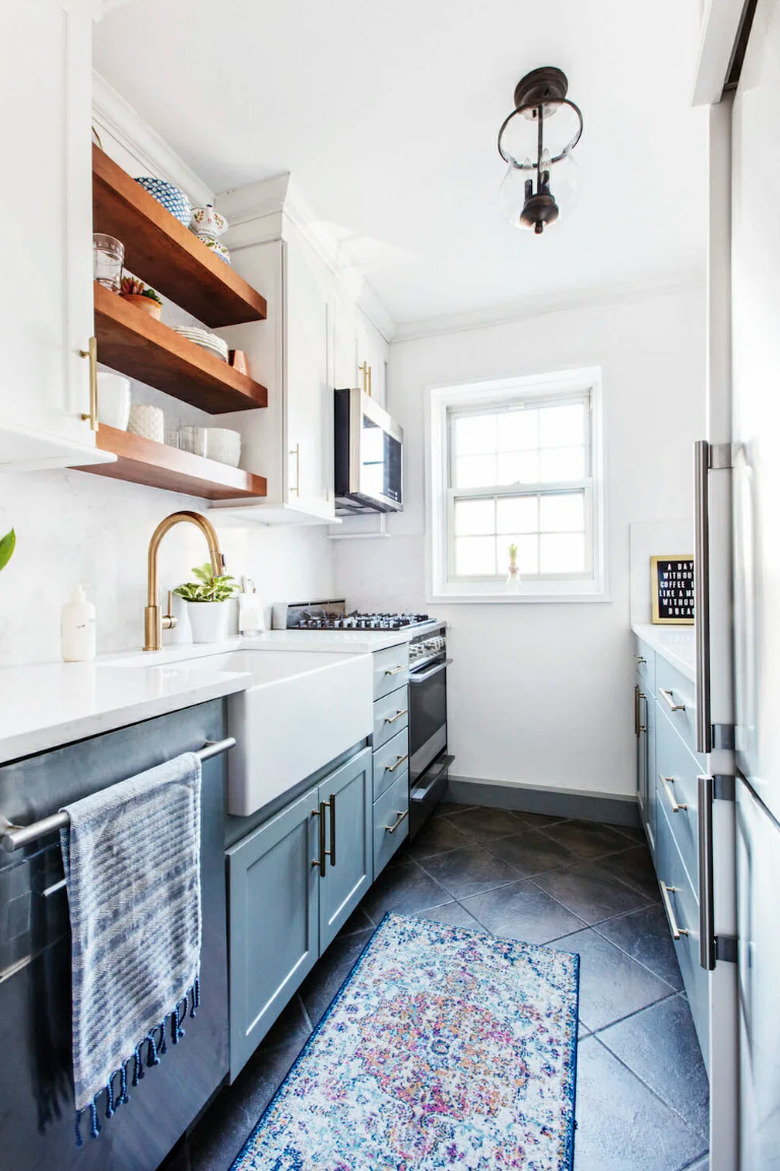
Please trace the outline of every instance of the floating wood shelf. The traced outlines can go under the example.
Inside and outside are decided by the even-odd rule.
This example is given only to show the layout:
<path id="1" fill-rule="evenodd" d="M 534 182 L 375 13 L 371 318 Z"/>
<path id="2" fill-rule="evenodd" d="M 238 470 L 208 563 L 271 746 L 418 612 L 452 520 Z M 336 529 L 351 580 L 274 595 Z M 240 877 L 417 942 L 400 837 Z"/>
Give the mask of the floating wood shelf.
<path id="1" fill-rule="evenodd" d="M 101 285 L 94 284 L 95 325 L 99 361 L 109 367 L 213 414 L 267 406 L 267 389 L 261 385 Z"/>
<path id="2" fill-rule="evenodd" d="M 166 446 L 132 433 L 101 424 L 97 434 L 97 449 L 116 455 L 116 462 L 88 465 L 77 469 L 109 477 L 191 495 L 211 500 L 227 500 L 265 497 L 267 490 L 266 478 L 188 452 Z"/>
<path id="3" fill-rule="evenodd" d="M 125 267 L 200 320 L 213 328 L 265 319 L 267 312 L 266 300 L 228 265 L 210 252 L 203 243 L 98 147 L 93 144 L 93 227 L 95 232 L 113 235 L 125 245 Z"/>

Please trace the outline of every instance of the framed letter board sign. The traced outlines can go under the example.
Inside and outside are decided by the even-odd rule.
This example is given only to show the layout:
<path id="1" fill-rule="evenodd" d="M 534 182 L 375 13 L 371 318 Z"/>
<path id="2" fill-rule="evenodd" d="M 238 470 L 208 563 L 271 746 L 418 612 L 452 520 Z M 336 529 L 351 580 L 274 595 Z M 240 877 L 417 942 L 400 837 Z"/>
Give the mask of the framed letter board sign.
<path id="1" fill-rule="evenodd" d="M 652 624 L 694 625 L 694 557 L 689 556 L 651 556 Z"/>

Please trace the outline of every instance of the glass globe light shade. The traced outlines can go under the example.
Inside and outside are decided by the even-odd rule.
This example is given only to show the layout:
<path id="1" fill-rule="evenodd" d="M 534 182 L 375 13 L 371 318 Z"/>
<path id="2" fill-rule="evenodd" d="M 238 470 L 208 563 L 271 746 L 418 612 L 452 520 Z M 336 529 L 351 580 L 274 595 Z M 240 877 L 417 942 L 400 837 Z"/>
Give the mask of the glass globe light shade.
<path id="1" fill-rule="evenodd" d="M 526 158 L 521 166 L 509 165 L 499 189 L 499 206 L 510 223 L 517 228 L 533 229 L 533 222 L 522 218 L 529 194 L 533 194 L 537 187 L 536 167 Z M 549 191 L 558 206 L 558 219 L 565 218 L 570 215 L 578 201 L 581 189 L 581 171 L 570 151 L 561 159 L 550 166 Z M 532 185 L 532 191 L 526 186 L 529 181 Z"/>

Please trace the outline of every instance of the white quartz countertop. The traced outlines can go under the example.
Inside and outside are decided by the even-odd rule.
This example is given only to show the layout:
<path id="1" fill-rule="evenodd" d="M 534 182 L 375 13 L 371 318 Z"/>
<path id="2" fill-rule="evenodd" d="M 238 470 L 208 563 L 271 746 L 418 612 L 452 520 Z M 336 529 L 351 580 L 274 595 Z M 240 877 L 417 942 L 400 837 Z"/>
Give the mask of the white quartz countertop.
<path id="1" fill-rule="evenodd" d="M 437 629 L 437 623 L 393 632 L 333 631 L 270 631 L 254 637 L 236 637 L 219 644 L 172 646 L 150 656 L 137 651 L 102 656 L 90 663 L 48 663 L 0 668 L 0 763 L 6 762 L 247 689 L 252 685 L 252 674 L 225 670 L 214 662 L 215 656 L 239 650 L 308 651 L 362 655 L 407 641 L 414 635 Z"/>
<path id="2" fill-rule="evenodd" d="M 692 682 L 696 682 L 696 667 L 695 634 L 693 626 L 677 627 L 635 623 L 632 627 L 633 632 L 643 641 Z"/>

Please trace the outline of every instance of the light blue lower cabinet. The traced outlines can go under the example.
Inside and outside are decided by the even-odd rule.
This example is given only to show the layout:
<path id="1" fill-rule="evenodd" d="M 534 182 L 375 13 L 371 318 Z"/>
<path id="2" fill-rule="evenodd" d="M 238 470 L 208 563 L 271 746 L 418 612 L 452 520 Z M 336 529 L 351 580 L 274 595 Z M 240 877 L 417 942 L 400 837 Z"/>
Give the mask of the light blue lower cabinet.
<path id="1" fill-rule="evenodd" d="M 318 806 L 324 819 L 327 855 L 325 872 L 319 883 L 320 950 L 324 951 L 360 901 L 373 881 L 373 864 L 371 823 L 372 781 L 372 754 L 370 749 L 365 749 L 318 785 Z"/>
<path id="2" fill-rule="evenodd" d="M 409 779 L 408 768 L 402 774 L 382 795 L 373 807 L 373 840 L 374 874 L 376 878 L 409 834 Z"/>
<path id="3" fill-rule="evenodd" d="M 319 956 L 319 918 L 320 878 L 311 863 L 318 845 L 318 833 L 312 811 L 316 789 L 303 796 L 227 851 L 229 902 L 230 1075 L 233 1081 Z"/>

